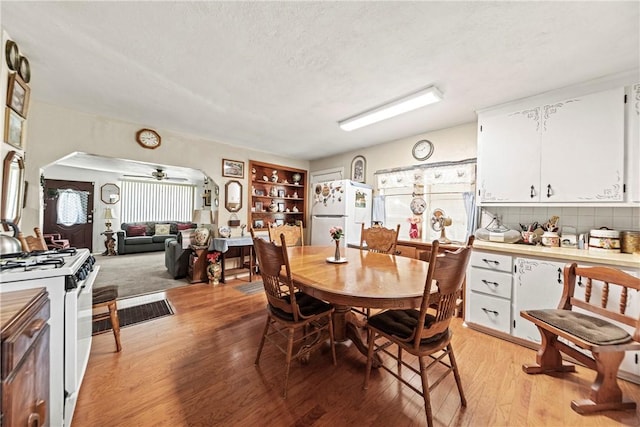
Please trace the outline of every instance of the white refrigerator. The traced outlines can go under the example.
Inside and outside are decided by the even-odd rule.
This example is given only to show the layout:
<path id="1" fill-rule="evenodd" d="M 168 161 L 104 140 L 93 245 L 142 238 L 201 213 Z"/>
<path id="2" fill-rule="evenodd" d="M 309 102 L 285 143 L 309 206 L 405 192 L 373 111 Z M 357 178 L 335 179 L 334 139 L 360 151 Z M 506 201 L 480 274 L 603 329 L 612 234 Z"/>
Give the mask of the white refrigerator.
<path id="1" fill-rule="evenodd" d="M 333 244 L 329 231 L 333 226 L 342 226 L 346 236 L 341 240 L 342 247 L 348 244 L 359 246 L 361 226 L 364 222 L 366 228 L 371 226 L 372 204 L 372 187 L 347 180 L 339 180 L 312 184 L 311 231 L 311 245 L 324 246 Z"/>

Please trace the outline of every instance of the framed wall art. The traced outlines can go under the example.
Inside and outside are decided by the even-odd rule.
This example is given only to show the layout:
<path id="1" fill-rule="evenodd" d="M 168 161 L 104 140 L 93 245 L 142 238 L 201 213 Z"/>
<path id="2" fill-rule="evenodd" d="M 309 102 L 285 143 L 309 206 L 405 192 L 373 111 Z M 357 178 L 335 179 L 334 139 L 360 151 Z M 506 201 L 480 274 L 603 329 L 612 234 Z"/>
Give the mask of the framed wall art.
<path id="1" fill-rule="evenodd" d="M 223 177 L 244 178 L 244 162 L 240 161 L 226 159 L 222 159 L 222 173 Z"/>
<path id="2" fill-rule="evenodd" d="M 366 159 L 362 156 L 357 156 L 353 158 L 351 165 L 351 180 L 356 182 L 365 183 L 366 167 Z"/>
<path id="3" fill-rule="evenodd" d="M 29 86 L 21 79 L 17 73 L 12 73 L 9 77 L 7 96 L 7 106 L 24 118 L 27 118 L 28 103 L 29 105 L 30 90 Z"/>
<path id="4" fill-rule="evenodd" d="M 5 120 L 4 141 L 19 149 L 23 149 L 24 119 L 17 113 L 10 108 L 8 106 L 6 109 Z"/>

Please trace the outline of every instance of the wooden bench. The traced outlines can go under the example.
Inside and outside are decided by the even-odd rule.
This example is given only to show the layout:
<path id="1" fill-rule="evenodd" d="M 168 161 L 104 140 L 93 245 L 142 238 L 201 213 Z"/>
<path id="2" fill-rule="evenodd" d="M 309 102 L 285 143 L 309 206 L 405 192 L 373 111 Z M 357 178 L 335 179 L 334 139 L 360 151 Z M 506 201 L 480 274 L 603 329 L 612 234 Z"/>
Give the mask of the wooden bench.
<path id="1" fill-rule="evenodd" d="M 578 267 L 575 263 L 564 266 L 564 290 L 557 309 L 521 311 L 520 315 L 535 324 L 541 333 L 542 343 L 536 357 L 536 364 L 522 366 L 525 373 L 532 374 L 559 372 L 574 372 L 576 366 L 563 362 L 560 351 L 598 373 L 591 387 L 589 399 L 571 401 L 571 408 L 581 414 L 607 410 L 623 410 L 636 408 L 636 402 L 623 399 L 621 390 L 617 382 L 617 374 L 626 351 L 630 350 L 635 351 L 640 350 L 640 318 L 625 314 L 630 290 L 640 290 L 640 279 L 632 276 L 620 270 L 606 267 Z M 592 292 L 596 290 L 594 281 L 602 281 L 602 285 L 600 301 L 591 301 Z M 578 298 L 574 296 L 576 280 L 579 276 L 581 286 L 585 286 L 584 298 Z M 591 352 L 592 357 L 558 340 L 560 336 L 580 348 Z M 632 335 L 610 321 L 630 326 L 635 329 Z M 610 302 L 610 295 L 617 295 L 620 290 L 618 298 L 612 297 Z"/>

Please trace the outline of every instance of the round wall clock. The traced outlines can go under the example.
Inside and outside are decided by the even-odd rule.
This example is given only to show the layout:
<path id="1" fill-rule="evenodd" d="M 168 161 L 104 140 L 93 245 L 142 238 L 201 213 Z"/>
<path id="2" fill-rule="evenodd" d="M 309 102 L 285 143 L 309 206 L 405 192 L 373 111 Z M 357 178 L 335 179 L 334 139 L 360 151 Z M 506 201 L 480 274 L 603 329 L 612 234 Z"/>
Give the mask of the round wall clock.
<path id="1" fill-rule="evenodd" d="M 413 157 L 418 160 L 422 161 L 426 160 L 432 156 L 434 149 L 433 143 L 428 140 L 420 140 L 413 146 L 412 153 Z"/>
<path id="2" fill-rule="evenodd" d="M 155 149 L 161 145 L 161 138 L 159 134 L 155 131 L 151 129 L 140 129 L 136 134 L 136 140 L 142 147 L 150 149 Z"/>

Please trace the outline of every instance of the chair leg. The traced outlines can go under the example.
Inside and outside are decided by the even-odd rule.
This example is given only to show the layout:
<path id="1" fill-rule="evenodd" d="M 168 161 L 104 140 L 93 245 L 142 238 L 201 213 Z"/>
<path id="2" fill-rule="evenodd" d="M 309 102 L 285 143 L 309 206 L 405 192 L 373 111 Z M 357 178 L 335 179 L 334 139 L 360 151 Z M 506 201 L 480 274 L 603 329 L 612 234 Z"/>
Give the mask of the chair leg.
<path id="1" fill-rule="evenodd" d="M 426 416 L 428 427 L 433 427 L 432 411 L 430 401 L 430 394 L 427 376 L 427 366 L 423 356 L 418 356 L 421 376 L 423 393 L 424 404 Z"/>
<path id="2" fill-rule="evenodd" d="M 332 316 L 328 316 L 328 323 L 330 342 L 331 349 L 333 361 L 333 365 L 335 366 L 337 365 L 337 361 L 335 347 L 334 333 L 333 326 Z"/>
<path id="3" fill-rule="evenodd" d="M 114 335 L 116 346 L 116 352 L 120 352 L 122 348 L 120 338 L 120 328 L 119 317 L 118 317 L 116 301 L 114 301 L 108 304 L 110 318 L 112 329 Z"/>
<path id="4" fill-rule="evenodd" d="M 451 343 L 448 344 L 447 349 L 449 356 L 450 361 L 453 371 L 455 379 L 459 393 L 461 401 L 461 406 L 466 407 L 467 402 L 463 390 L 461 380 L 452 347 Z"/>
<path id="5" fill-rule="evenodd" d="M 256 358 L 254 362 L 255 365 L 258 365 L 264 345 L 268 331 L 271 321 L 271 319 L 269 315 L 268 315 L 259 346 Z"/>
<path id="6" fill-rule="evenodd" d="M 286 358 L 285 376 L 284 381 L 284 389 L 283 398 L 287 398 L 288 384 L 289 374 L 292 357 L 293 347 L 294 336 L 295 330 L 294 328 L 289 328 L 288 333 L 287 351 Z"/>
<path id="7" fill-rule="evenodd" d="M 398 352 L 397 363 L 397 367 L 398 371 L 400 371 L 402 364 L 402 349 L 399 345 L 398 348 Z"/>
<path id="8" fill-rule="evenodd" d="M 374 351 L 375 339 L 374 341 L 375 332 L 367 327 L 368 339 L 368 351 L 366 368 L 364 384 L 363 385 L 363 389 L 368 389 L 368 384 L 370 376 L 372 365 Z"/>
<path id="9" fill-rule="evenodd" d="M 575 400 L 571 402 L 572 409 L 581 414 L 590 413 L 607 410 L 625 410 L 630 409 L 635 410 L 636 406 L 635 402 L 628 400 L 623 400 L 622 392 L 617 382 L 617 374 L 621 363 L 624 357 L 625 352 L 608 352 L 604 353 L 593 353 L 596 364 L 597 376 L 591 387 L 590 399 L 579 400 Z"/>
<path id="10" fill-rule="evenodd" d="M 575 372 L 575 365 L 564 363 L 560 352 L 556 347 L 558 336 L 545 329 L 538 327 L 540 332 L 542 341 L 541 346 L 536 355 L 536 364 L 523 364 L 522 367 L 523 371 L 528 374 L 537 374 L 551 372 Z"/>

